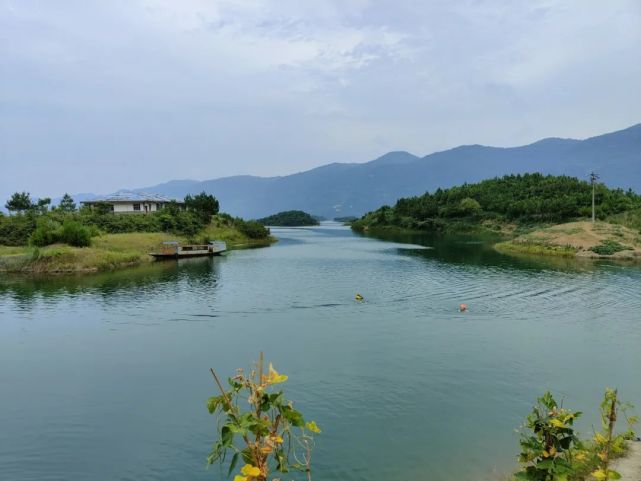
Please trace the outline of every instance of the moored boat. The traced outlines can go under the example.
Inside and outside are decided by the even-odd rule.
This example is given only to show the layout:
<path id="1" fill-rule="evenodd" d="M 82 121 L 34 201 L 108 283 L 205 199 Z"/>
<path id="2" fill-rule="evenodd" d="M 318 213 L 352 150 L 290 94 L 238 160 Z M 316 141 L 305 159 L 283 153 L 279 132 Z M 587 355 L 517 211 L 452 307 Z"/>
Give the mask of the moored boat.
<path id="1" fill-rule="evenodd" d="M 183 258 L 186 257 L 209 256 L 219 255 L 227 250 L 226 243 L 223 241 L 211 241 L 206 244 L 180 245 L 178 242 L 173 241 L 163 242 L 162 247 L 156 252 L 148 253 L 152 256 L 157 259 Z"/>

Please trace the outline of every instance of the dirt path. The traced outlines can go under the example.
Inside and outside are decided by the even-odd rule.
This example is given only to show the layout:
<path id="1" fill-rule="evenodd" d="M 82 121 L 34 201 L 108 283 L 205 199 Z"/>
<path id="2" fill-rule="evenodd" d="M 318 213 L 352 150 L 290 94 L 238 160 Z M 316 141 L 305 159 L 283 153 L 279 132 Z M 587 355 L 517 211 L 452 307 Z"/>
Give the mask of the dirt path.
<path id="1" fill-rule="evenodd" d="M 634 442 L 630 442 L 630 449 L 627 456 L 618 460 L 612 468 L 622 475 L 621 481 L 641 481 L 641 441 L 636 441 Z"/>

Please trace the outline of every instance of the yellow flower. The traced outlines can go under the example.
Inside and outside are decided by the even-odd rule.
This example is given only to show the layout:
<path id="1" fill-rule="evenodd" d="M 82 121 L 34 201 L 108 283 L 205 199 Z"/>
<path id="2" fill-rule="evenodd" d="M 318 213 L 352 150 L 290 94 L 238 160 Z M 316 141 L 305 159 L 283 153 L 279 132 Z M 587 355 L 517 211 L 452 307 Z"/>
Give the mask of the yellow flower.
<path id="1" fill-rule="evenodd" d="M 268 454 L 272 452 L 273 448 L 269 446 L 265 446 L 261 448 L 261 452 L 265 454 Z"/>
<path id="2" fill-rule="evenodd" d="M 247 464 L 242 468 L 241 469 L 241 473 L 246 476 L 250 478 L 256 477 L 260 475 L 262 473 L 261 472 L 259 468 L 249 464 Z"/>
<path id="3" fill-rule="evenodd" d="M 245 476 L 237 475 L 234 477 L 234 481 L 249 481 L 249 478 Z"/>
<path id="4" fill-rule="evenodd" d="M 317 425 L 315 421 L 309 421 L 311 422 L 307 422 L 306 425 L 307 429 L 315 433 L 321 433 L 321 431 L 319 427 Z"/>
<path id="5" fill-rule="evenodd" d="M 600 481 L 606 480 L 608 476 L 607 476 L 606 472 L 602 469 L 595 470 L 592 474 L 593 477 Z"/>
<path id="6" fill-rule="evenodd" d="M 550 423 L 554 426 L 558 428 L 564 428 L 567 426 L 560 420 L 555 418 L 550 421 Z"/>
<path id="7" fill-rule="evenodd" d="M 586 457 L 586 453 L 583 451 L 581 451 L 576 454 L 575 458 L 580 461 L 584 460 Z"/>
<path id="8" fill-rule="evenodd" d="M 267 380 L 268 384 L 276 384 L 284 382 L 288 380 L 288 376 L 279 374 L 273 367 L 273 366 L 270 362 L 269 369 L 269 374 Z"/>
<path id="9" fill-rule="evenodd" d="M 271 441 L 277 444 L 281 444 L 283 443 L 283 439 L 281 436 L 277 435 L 274 435 L 270 437 Z"/>
<path id="10" fill-rule="evenodd" d="M 601 433 L 596 433 L 596 435 L 594 437 L 595 442 L 602 444 L 606 443 L 607 440 L 606 439 Z"/>

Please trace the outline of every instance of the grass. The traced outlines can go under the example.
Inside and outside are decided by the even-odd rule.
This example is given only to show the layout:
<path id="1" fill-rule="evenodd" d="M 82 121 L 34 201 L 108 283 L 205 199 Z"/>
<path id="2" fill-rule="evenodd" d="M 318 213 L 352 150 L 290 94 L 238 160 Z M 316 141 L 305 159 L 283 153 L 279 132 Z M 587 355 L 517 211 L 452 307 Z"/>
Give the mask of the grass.
<path id="1" fill-rule="evenodd" d="M 622 213 L 609 216 L 606 220 L 613 224 L 618 224 L 637 231 L 641 232 L 641 209 L 634 209 Z"/>
<path id="2" fill-rule="evenodd" d="M 199 241 L 212 240 L 222 240 L 226 242 L 229 248 L 233 249 L 251 247 L 256 247 L 267 246 L 275 242 L 277 239 L 272 236 L 260 239 L 252 239 L 238 230 L 230 226 L 214 221 L 213 223 L 206 227 L 202 233 L 198 237 Z"/>
<path id="3" fill-rule="evenodd" d="M 532 241 L 522 241 L 518 242 L 510 241 L 495 244 L 495 249 L 500 252 L 505 253 L 513 253 L 533 255 L 541 255 L 561 257 L 575 257 L 578 250 L 577 248 L 570 246 L 560 246 Z"/>
<path id="4" fill-rule="evenodd" d="M 105 234 L 93 238 L 91 247 L 78 248 L 62 244 L 56 244 L 41 248 L 0 246 L 0 271 L 13 272 L 48 273 L 79 272 L 91 272 L 106 271 L 148 263 L 154 259 L 147 254 L 164 241 L 173 240 L 183 243 L 188 243 L 187 239 L 167 233 L 126 233 L 122 234 Z M 229 248 L 266 246 L 275 241 L 273 237 L 265 239 L 251 239 L 232 227 L 221 227 L 211 225 L 199 236 L 227 241 Z"/>

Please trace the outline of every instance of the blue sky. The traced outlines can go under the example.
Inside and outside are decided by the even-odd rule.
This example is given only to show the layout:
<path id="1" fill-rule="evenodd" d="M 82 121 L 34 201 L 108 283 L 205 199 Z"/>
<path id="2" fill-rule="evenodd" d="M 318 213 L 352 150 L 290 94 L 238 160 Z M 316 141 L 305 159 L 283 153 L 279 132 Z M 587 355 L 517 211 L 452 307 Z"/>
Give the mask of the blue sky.
<path id="1" fill-rule="evenodd" d="M 54 196 L 66 191 L 108 193 L 120 188 L 138 187 L 178 178 L 206 179 L 237 174 L 281 175 L 332 162 L 365 162 L 393 149 L 422 155 L 461 144 L 520 145 L 548 136 L 583 138 L 641 123 L 641 0 L 489 1 L 246 0 L 242 1 L 184 0 L 0 0 L 0 196 L 3 200 L 14 190 L 26 190 L 37 196 Z"/>

